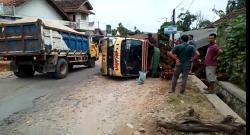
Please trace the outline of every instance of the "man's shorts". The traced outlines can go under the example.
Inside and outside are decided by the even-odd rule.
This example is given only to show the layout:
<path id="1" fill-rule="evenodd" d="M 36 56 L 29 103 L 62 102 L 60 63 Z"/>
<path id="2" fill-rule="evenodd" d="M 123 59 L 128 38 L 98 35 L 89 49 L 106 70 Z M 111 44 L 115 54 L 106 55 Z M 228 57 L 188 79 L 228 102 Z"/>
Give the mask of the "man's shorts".
<path id="1" fill-rule="evenodd" d="M 206 69 L 206 77 L 208 82 L 214 82 L 218 80 L 215 78 L 217 78 L 216 75 L 216 68 L 218 67 L 214 66 L 207 66 Z"/>

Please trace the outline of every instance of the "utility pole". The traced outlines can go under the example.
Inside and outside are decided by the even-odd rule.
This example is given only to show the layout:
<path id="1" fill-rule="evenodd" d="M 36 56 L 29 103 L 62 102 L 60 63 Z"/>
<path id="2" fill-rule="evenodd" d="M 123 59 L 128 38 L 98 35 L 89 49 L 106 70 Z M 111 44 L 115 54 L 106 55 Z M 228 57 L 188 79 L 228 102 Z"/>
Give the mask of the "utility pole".
<path id="1" fill-rule="evenodd" d="M 99 28 L 99 21 L 97 22 L 98 24 L 98 30 Z"/>
<path id="2" fill-rule="evenodd" d="M 175 9 L 173 9 L 172 24 L 174 27 L 175 24 Z M 174 34 L 172 34 L 172 38 L 173 48 L 174 46 Z"/>

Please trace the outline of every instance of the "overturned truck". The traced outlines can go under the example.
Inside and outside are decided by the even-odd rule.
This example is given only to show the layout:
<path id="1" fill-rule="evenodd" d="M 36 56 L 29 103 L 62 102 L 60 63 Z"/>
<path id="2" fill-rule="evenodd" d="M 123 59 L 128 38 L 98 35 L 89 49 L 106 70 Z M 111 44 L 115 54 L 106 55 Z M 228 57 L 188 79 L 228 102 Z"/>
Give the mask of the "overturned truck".
<path id="1" fill-rule="evenodd" d="M 158 71 L 159 67 L 159 62 L 160 52 L 158 48 L 151 45 L 150 45 L 149 41 L 142 39 L 129 38 L 121 37 L 110 37 L 102 39 L 103 45 L 102 51 L 102 55 L 101 72 L 103 75 L 121 77 L 127 77 L 138 76 L 140 71 L 147 73 L 151 76 L 157 76 Z"/>

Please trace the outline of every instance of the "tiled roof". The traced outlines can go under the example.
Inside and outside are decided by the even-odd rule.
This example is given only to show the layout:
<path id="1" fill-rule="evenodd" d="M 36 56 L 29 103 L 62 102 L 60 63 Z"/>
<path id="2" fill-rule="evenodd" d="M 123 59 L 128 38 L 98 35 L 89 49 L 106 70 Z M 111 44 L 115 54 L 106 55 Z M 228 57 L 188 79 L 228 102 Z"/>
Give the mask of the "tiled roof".
<path id="1" fill-rule="evenodd" d="M 28 0 L 0 0 L 0 3 L 3 3 L 4 5 L 11 6 L 18 6 L 22 4 Z"/>
<path id="2" fill-rule="evenodd" d="M 86 5 L 87 9 L 84 10 L 93 10 L 93 8 L 91 4 L 90 4 L 88 0 L 54 0 L 57 5 L 64 10 L 66 11 L 64 12 L 70 12 L 78 10 L 83 10 L 79 8 L 83 5 Z"/>
<path id="3" fill-rule="evenodd" d="M 77 12 L 88 14 L 94 14 L 92 11 L 83 9 L 65 9 L 63 10 L 67 13 L 79 13 Z"/>
<path id="4" fill-rule="evenodd" d="M 0 0 L 0 3 L 2 3 L 7 6 L 15 6 L 17 7 L 26 2 L 30 0 Z M 70 20 L 66 13 L 59 7 L 57 6 L 53 0 L 46 0 L 48 3 L 49 4 L 62 16 L 64 20 L 68 20 L 68 21 Z"/>

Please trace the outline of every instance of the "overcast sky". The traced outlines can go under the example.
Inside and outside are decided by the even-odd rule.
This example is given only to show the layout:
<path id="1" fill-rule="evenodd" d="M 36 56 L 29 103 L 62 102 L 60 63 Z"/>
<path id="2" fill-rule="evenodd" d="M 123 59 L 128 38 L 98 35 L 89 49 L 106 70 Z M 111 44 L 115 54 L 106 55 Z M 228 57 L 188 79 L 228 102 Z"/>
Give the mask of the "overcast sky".
<path id="1" fill-rule="evenodd" d="M 189 11 L 194 14 L 201 11 L 204 16 L 211 21 L 216 21 L 219 17 L 211 11 L 214 7 L 218 10 L 222 10 L 225 11 L 226 5 L 228 0 L 89 0 L 94 9 L 95 15 L 90 15 L 90 21 L 96 21 L 96 28 L 99 20 L 99 25 L 101 29 L 105 30 L 107 24 L 110 24 L 112 27 L 112 29 L 117 27 L 119 22 L 121 22 L 127 28 L 131 30 L 136 26 L 136 28 L 144 32 L 153 32 L 153 33 L 157 32 L 160 26 L 164 21 L 165 16 L 169 21 L 171 18 L 172 12 L 175 7 L 180 3 L 182 4 L 176 9 L 176 20 L 179 13 L 186 11 L 189 7 Z M 180 9 L 184 9 L 182 12 Z"/>

